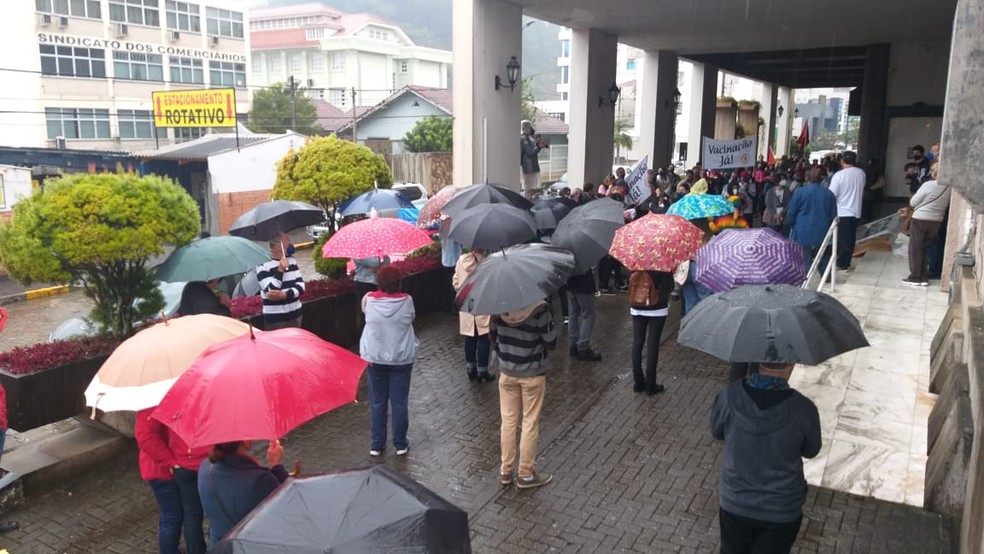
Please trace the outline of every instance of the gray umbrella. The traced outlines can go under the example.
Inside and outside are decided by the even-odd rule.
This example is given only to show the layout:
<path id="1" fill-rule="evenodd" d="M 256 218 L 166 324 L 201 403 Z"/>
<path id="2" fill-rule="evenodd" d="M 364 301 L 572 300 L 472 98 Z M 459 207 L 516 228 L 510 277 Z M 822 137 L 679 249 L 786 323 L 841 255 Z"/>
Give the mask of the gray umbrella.
<path id="1" fill-rule="evenodd" d="M 545 231 L 556 229 L 560 221 L 570 213 L 573 209 L 577 207 L 577 204 L 571 200 L 564 198 L 554 197 L 552 198 L 541 198 L 535 201 L 532 208 L 530 210 L 539 229 Z"/>
<path id="2" fill-rule="evenodd" d="M 304 226 L 320 223 L 326 219 L 324 211 L 319 207 L 302 202 L 281 200 L 277 200 L 263 203 L 245 213 L 235 220 L 228 230 L 229 234 L 257 241 L 274 240 L 282 233 Z"/>
<path id="3" fill-rule="evenodd" d="M 589 270 L 603 257 L 609 252 L 616 230 L 624 224 L 622 203 L 606 198 L 594 200 L 576 208 L 560 221 L 552 236 L 551 244 L 570 250 L 574 255 L 576 264 L 575 273 L 580 274 Z"/>
<path id="4" fill-rule="evenodd" d="M 533 204 L 521 194 L 503 185 L 495 184 L 477 184 L 462 188 L 445 204 L 441 211 L 453 219 L 463 211 L 480 205 L 491 204 L 508 204 L 526 210 L 532 208 Z"/>
<path id="5" fill-rule="evenodd" d="M 574 256 L 567 250 L 549 245 L 535 243 L 518 245 L 490 255 L 478 264 L 462 285 L 456 300 L 461 310 L 478 315 L 499 314 L 523 308 L 550 295 L 566 282 L 574 267 Z"/>
<path id="6" fill-rule="evenodd" d="M 788 285 L 760 285 L 756 286 L 744 286 L 708 297 L 699 303 L 682 320 L 678 340 L 680 344 L 697 349 L 729 362 L 763 362 L 816 364 L 843 353 L 869 345 L 858 320 L 845 306 L 829 295 Z"/>
<path id="7" fill-rule="evenodd" d="M 535 221 L 529 211 L 506 204 L 482 204 L 459 212 L 452 218 L 447 237 L 469 248 L 476 248 L 490 250 L 498 249 L 532 240 L 538 235 Z"/>

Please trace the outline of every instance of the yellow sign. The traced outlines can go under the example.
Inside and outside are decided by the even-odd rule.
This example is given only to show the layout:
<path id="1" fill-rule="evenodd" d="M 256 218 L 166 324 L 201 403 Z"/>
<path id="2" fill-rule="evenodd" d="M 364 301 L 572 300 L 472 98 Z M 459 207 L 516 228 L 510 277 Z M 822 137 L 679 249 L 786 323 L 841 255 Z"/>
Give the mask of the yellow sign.
<path id="1" fill-rule="evenodd" d="M 209 89 L 161 92 L 152 92 L 154 109 L 154 123 L 156 127 L 236 127 L 236 114 L 235 89 Z"/>

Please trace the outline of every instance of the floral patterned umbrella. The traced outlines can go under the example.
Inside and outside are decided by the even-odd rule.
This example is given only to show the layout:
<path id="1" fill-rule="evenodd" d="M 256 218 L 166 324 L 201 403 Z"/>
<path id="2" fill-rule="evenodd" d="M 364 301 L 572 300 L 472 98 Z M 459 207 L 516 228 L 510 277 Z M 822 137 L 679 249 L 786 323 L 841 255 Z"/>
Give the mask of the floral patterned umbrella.
<path id="1" fill-rule="evenodd" d="M 651 213 L 618 229 L 611 247 L 609 253 L 631 271 L 660 271 L 673 272 L 681 262 L 693 259 L 702 242 L 703 231 L 679 215 L 655 214 Z"/>
<path id="2" fill-rule="evenodd" d="M 417 226 L 422 229 L 434 229 L 439 226 L 444 206 L 461 188 L 453 185 L 444 187 L 430 198 L 427 201 L 421 209 L 417 221 Z"/>

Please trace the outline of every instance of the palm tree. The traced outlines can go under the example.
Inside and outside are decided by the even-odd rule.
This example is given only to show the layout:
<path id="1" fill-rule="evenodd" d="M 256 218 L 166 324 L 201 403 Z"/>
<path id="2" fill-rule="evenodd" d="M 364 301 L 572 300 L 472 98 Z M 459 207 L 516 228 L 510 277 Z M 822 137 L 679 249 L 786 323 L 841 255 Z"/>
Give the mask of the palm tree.
<path id="1" fill-rule="evenodd" d="M 621 159 L 621 149 L 631 150 L 633 146 L 633 139 L 627 132 L 630 128 L 628 120 L 623 118 L 616 118 L 614 124 L 614 143 L 616 147 L 616 159 Z"/>

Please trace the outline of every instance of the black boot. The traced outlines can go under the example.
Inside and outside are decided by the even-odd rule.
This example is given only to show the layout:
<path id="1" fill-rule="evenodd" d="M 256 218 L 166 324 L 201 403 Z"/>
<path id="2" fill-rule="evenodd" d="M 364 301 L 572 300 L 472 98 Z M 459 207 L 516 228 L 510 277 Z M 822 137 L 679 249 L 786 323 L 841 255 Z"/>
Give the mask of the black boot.
<path id="1" fill-rule="evenodd" d="M 495 375 L 491 374 L 487 370 L 483 369 L 478 372 L 477 379 L 478 383 L 485 383 L 490 382 L 495 380 Z"/>
<path id="2" fill-rule="evenodd" d="M 475 381 L 476 380 L 478 376 L 477 369 L 474 367 L 466 367 L 468 379 L 471 381 Z"/>

